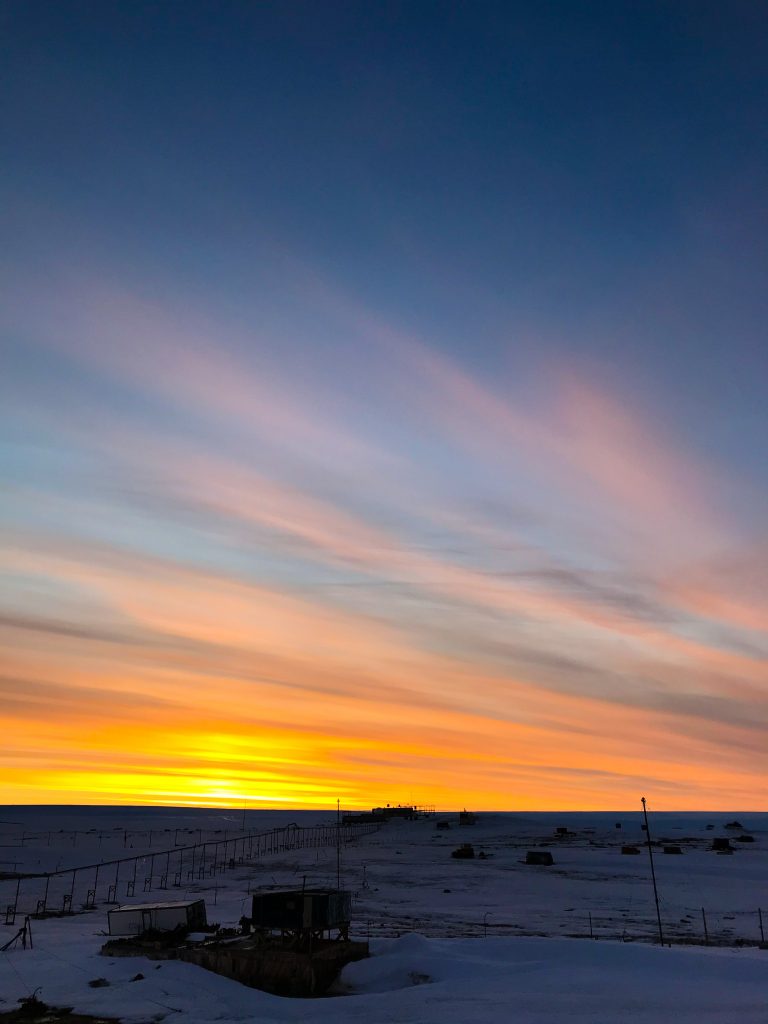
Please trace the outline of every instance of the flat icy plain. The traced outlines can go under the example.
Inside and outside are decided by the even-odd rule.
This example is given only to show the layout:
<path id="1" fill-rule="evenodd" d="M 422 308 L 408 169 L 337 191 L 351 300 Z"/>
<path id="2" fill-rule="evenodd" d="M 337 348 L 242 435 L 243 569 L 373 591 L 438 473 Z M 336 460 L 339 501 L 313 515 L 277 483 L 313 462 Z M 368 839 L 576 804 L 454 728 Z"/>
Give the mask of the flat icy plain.
<path id="1" fill-rule="evenodd" d="M 276 998 L 186 964 L 135 959 L 114 961 L 99 955 L 107 925 L 107 906 L 99 899 L 93 909 L 68 915 L 32 921 L 34 950 L 16 948 L 0 956 L 0 1012 L 38 987 L 45 1002 L 130 1020 L 240 1021 L 345 1020 L 443 1022 L 518 1021 L 522 1022 L 685 1021 L 762 1024 L 768 1019 L 768 950 L 760 948 L 759 907 L 768 929 L 768 814 L 651 814 L 652 838 L 682 847 L 682 855 L 669 855 L 654 847 L 663 928 L 672 948 L 653 946 L 657 925 L 640 813 L 576 814 L 485 813 L 473 826 L 459 827 L 455 812 L 415 821 L 392 821 L 341 849 L 342 885 L 353 892 L 353 934 L 372 938 L 372 959 L 345 968 L 336 996 L 311 1001 Z M 241 835 L 244 812 L 139 808 L 32 808 L 0 807 L 0 872 L 42 872 L 164 852 L 185 844 Z M 120 903 L 203 896 L 210 920 L 233 926 L 249 909 L 250 892 L 267 888 L 336 885 L 336 849 L 332 845 L 263 855 L 248 863 L 162 892 L 138 886 L 132 899 L 118 893 Z M 259 832 L 288 825 L 333 824 L 334 813 L 246 811 L 246 832 Z M 17 882 L 8 877 L 0 881 L 0 947 L 19 928 L 1 923 Z M 524 865 L 527 850 L 550 850 L 555 861 L 550 867 Z M 485 858 L 454 860 L 450 851 L 467 841 Z M 729 837 L 735 853 L 721 856 L 710 849 L 714 837 Z M 639 855 L 622 855 L 621 846 L 640 845 Z M 87 982 L 103 976 L 110 985 L 92 989 Z M 711 947 L 704 948 L 704 908 Z M 436 830 L 436 821 L 449 821 L 449 830 Z M 751 844 L 737 841 L 742 833 L 755 837 Z M 744 829 L 725 829 L 736 818 Z"/>

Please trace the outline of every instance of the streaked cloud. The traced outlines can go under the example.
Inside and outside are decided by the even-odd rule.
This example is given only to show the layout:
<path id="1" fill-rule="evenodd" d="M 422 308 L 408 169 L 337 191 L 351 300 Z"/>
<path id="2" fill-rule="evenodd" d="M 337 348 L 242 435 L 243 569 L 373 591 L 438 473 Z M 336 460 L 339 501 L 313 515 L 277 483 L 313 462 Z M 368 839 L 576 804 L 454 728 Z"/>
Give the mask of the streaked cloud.
<path id="1" fill-rule="evenodd" d="M 24 371 L 47 386 L 12 414 L 35 422 L 39 440 L 9 473 L 4 567 L 12 584 L 0 605 L 0 637 L 7 665 L 0 718 L 11 740 L 0 757 L 11 798 L 174 802 L 239 801 L 366 804 L 382 797 L 479 806 L 619 806 L 652 785 L 674 807 L 763 799 L 759 737 L 768 716 L 766 623 L 760 589 L 764 551 L 758 537 L 734 546 L 736 526 L 710 496 L 735 485 L 725 468 L 692 453 L 621 395 L 578 378 L 565 365 L 549 366 L 537 401 L 480 373 L 314 282 L 308 294 L 341 331 L 333 357 L 339 380 L 281 366 L 275 336 L 131 295 L 83 275 L 42 294 L 33 316 L 37 364 Z M 85 389 L 85 406 L 49 388 L 45 358 L 62 359 Z M 365 398 L 347 391 L 343 353 L 364 343 L 370 359 L 350 369 L 350 379 L 364 378 Z M 48 447 L 63 470 L 49 474 Z"/>

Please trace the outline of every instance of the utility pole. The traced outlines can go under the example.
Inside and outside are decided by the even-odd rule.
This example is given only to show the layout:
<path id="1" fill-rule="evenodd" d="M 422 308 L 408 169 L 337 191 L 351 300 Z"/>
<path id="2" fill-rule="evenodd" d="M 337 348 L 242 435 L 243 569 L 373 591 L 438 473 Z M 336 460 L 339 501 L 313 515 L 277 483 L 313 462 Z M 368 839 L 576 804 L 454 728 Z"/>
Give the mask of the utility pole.
<path id="1" fill-rule="evenodd" d="M 340 855 L 340 828 L 341 824 L 340 815 L 340 799 L 337 799 L 337 819 L 336 842 L 337 879 L 337 889 L 341 890 L 340 875 L 340 866 L 341 862 Z"/>
<path id="2" fill-rule="evenodd" d="M 647 840 L 647 844 L 649 856 L 651 873 L 656 909 L 659 939 L 660 945 L 664 946 L 664 941 L 657 886 L 655 874 L 650 832 L 647 813 L 645 796 L 641 798 L 643 810 Z"/>

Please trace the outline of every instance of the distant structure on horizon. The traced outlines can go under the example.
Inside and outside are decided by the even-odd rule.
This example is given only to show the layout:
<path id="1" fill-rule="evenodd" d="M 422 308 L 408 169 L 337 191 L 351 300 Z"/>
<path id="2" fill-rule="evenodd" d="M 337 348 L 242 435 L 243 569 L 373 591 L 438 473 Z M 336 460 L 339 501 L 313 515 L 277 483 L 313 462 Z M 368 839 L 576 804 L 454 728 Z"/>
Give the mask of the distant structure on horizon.
<path id="1" fill-rule="evenodd" d="M 434 815 L 436 809 L 432 806 L 422 805 L 388 805 L 384 807 L 374 807 L 368 812 L 348 812 L 343 815 L 342 824 L 351 824 L 377 822 L 384 822 L 391 819 L 414 820 L 421 817 Z"/>

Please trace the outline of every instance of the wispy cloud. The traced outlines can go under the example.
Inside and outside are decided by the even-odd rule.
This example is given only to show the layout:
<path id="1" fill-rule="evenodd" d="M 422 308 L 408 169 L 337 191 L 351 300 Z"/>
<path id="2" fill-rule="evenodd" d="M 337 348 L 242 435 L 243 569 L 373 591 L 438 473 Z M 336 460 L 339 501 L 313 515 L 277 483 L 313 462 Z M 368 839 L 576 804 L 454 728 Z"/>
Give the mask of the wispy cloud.
<path id="1" fill-rule="evenodd" d="M 40 348 L 92 378 L 83 410 L 43 388 L 45 400 L 24 410 L 70 465 L 50 475 L 45 446 L 27 450 L 10 477 L 4 569 L 16 583 L 0 608 L 0 639 L 7 661 L 2 718 L 13 740 L 0 758 L 17 795 L 63 789 L 83 799 L 233 800 L 246 794 L 320 804 L 340 788 L 352 803 L 374 799 L 385 767 L 394 798 L 408 798 L 416 778 L 427 799 L 500 806 L 516 786 L 531 803 L 609 805 L 627 802 L 639 779 L 654 781 L 679 806 L 701 803 L 704 778 L 724 800 L 761 784 L 754 771 L 767 709 L 766 622 L 760 585 L 765 553 L 758 540 L 734 556 L 731 525 L 710 496 L 729 482 L 721 467 L 706 464 L 621 397 L 552 365 L 535 401 L 313 283 L 307 294 L 345 331 L 340 352 L 366 345 L 371 359 L 348 370 L 336 351 L 338 379 L 282 367 L 275 336 L 127 294 L 87 277 L 36 310 Z M 128 734 L 138 721 L 149 737 L 140 754 L 132 752 Z"/>

